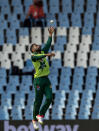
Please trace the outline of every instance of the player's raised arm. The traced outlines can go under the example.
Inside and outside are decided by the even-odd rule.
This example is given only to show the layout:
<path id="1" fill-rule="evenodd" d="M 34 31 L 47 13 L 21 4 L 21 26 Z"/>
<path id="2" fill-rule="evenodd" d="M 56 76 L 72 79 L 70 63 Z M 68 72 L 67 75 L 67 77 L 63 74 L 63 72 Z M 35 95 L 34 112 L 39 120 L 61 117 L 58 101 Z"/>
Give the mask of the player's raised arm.
<path id="1" fill-rule="evenodd" d="M 47 42 L 42 50 L 43 51 L 45 52 L 43 53 L 48 53 L 49 50 L 51 45 L 52 39 L 52 35 L 54 31 L 54 29 L 55 28 L 51 27 L 48 29 L 49 33 L 49 37 Z"/>

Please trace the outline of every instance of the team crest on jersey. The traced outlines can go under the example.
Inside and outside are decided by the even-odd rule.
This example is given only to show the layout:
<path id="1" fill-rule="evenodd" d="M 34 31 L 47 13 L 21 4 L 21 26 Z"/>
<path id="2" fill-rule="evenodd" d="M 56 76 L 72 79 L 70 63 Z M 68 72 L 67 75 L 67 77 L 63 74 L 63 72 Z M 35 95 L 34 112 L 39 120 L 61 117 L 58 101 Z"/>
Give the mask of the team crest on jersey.
<path id="1" fill-rule="evenodd" d="M 39 69 L 42 69 L 43 71 L 44 67 L 46 67 L 45 61 L 43 59 L 41 60 L 40 61 L 40 65 Z"/>
<path id="2" fill-rule="evenodd" d="M 40 86 L 38 84 L 37 86 L 37 90 L 40 90 Z"/>

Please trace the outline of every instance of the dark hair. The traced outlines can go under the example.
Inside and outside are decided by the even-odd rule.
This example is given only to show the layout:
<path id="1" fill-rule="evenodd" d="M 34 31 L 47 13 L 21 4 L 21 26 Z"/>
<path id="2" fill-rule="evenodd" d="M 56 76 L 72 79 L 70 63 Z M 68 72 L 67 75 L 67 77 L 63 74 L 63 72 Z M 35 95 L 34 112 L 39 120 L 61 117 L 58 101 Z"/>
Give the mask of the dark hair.
<path id="1" fill-rule="evenodd" d="M 30 48 L 31 54 L 32 52 L 32 47 L 37 44 L 35 44 L 35 43 L 31 45 Z"/>

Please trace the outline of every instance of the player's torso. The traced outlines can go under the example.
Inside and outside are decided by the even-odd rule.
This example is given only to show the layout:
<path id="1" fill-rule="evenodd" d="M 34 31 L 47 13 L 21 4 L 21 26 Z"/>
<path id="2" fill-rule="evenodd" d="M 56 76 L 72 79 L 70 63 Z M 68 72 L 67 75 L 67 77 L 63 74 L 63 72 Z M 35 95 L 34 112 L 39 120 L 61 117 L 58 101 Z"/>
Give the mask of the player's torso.
<path id="1" fill-rule="evenodd" d="M 43 76 L 47 76 L 50 72 L 49 71 L 49 66 L 48 62 L 46 58 L 42 58 L 41 60 L 38 60 L 35 62 L 32 61 L 33 65 L 34 65 L 35 71 L 34 78 Z M 41 54 L 44 54 L 43 50 L 42 52 L 41 50 Z"/>

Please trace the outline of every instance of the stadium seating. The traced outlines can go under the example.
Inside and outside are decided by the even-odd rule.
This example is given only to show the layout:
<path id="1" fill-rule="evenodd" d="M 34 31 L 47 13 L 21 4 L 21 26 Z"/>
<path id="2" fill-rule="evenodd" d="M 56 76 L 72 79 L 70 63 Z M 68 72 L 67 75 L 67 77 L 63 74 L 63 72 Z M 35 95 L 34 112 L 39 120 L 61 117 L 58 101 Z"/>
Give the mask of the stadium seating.
<path id="1" fill-rule="evenodd" d="M 62 12 L 66 12 L 66 14 L 69 13 L 73 12 L 72 11 L 72 0 L 62 0 Z"/>
<path id="2" fill-rule="evenodd" d="M 81 28 L 82 27 L 81 20 L 81 15 L 78 13 L 74 12 L 74 14 L 73 12 L 71 18 L 72 22 L 72 26 L 75 27 L 80 27 Z"/>
<path id="3" fill-rule="evenodd" d="M 1 107 L 0 105 L 0 120 L 9 120 L 9 116 L 7 110 L 7 106 L 2 105 Z"/>
<path id="4" fill-rule="evenodd" d="M 69 23 L 67 15 L 63 13 L 59 13 L 58 22 L 59 20 L 59 25 L 62 27 L 69 27 Z"/>
<path id="5" fill-rule="evenodd" d="M 79 13 L 79 14 L 84 12 L 84 1 L 80 0 L 75 0 L 74 7 L 74 12 Z"/>
<path id="6" fill-rule="evenodd" d="M 15 105 L 14 107 L 13 105 L 12 114 L 12 120 L 22 120 L 22 116 L 21 107 L 19 105 Z"/>
<path id="7" fill-rule="evenodd" d="M 25 119 L 28 120 L 33 119 L 32 115 L 33 117 L 33 105 L 29 104 L 31 105 L 27 105 L 25 108 Z"/>

